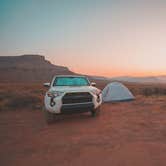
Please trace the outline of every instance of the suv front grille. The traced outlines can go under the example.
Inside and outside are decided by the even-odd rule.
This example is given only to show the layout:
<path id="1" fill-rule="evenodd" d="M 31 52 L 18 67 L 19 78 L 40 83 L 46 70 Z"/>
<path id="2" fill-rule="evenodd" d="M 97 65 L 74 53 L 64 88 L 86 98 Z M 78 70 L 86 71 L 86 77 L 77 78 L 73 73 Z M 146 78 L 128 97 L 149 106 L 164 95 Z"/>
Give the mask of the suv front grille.
<path id="1" fill-rule="evenodd" d="M 92 102 L 92 95 L 90 93 L 86 92 L 75 92 L 71 93 L 66 93 L 62 99 L 62 103 L 65 104 L 81 103 Z"/>

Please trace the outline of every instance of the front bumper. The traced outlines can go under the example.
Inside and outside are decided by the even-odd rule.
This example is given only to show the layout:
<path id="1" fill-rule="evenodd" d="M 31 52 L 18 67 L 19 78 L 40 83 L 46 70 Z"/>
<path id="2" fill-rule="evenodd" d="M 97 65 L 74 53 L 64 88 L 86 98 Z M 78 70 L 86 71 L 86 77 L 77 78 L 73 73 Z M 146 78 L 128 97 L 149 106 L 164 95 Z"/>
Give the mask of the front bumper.
<path id="1" fill-rule="evenodd" d="M 72 113 L 87 112 L 93 109 L 95 109 L 99 106 L 100 106 L 102 102 L 102 97 L 100 93 L 100 99 L 99 101 L 97 96 L 92 94 L 93 98 L 92 97 L 92 102 L 76 103 L 67 104 L 63 104 L 62 101 L 63 96 L 60 96 L 54 99 L 55 105 L 51 106 L 50 104 L 51 98 L 46 95 L 45 98 L 45 102 L 44 100 L 45 105 L 45 109 L 50 112 L 53 113 L 57 114 L 66 113 Z"/>
<path id="2" fill-rule="evenodd" d="M 61 109 L 61 113 L 64 114 L 77 113 L 86 112 L 90 111 L 94 109 L 94 104 L 91 102 L 87 103 L 83 103 L 75 104 L 68 104 L 62 105 Z"/>

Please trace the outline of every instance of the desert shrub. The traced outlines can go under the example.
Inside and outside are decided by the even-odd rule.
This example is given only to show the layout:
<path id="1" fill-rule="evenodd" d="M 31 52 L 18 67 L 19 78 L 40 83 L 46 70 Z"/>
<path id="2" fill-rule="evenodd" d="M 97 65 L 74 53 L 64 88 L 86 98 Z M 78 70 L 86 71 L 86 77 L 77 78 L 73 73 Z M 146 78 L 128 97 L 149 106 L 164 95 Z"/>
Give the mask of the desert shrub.
<path id="1" fill-rule="evenodd" d="M 39 95 L 35 95 L 30 93 L 15 93 L 11 92 L 13 93 L 7 93 L 9 94 L 4 93 L 1 98 L 0 110 L 12 110 L 24 108 L 24 109 L 27 108 L 39 109 L 42 108 L 42 103 L 43 103 L 42 99 Z"/>
<path id="2" fill-rule="evenodd" d="M 3 99 L 4 100 L 9 97 L 10 97 L 11 94 L 7 91 L 0 91 L 0 103 Z"/>
<path id="3" fill-rule="evenodd" d="M 39 97 L 32 94 L 28 94 L 28 93 L 26 94 L 16 94 L 9 97 L 7 101 L 5 106 L 8 108 L 12 109 L 27 108 L 40 108 L 40 107 L 42 103 L 41 99 Z"/>
<path id="4" fill-rule="evenodd" d="M 147 88 L 143 88 L 142 93 L 142 94 L 146 96 L 157 95 L 166 95 L 166 88 L 158 87 L 145 87 Z"/>
<path id="5" fill-rule="evenodd" d="M 146 96 L 159 95 L 166 95 L 166 85 L 164 84 L 149 84 L 151 83 L 147 84 L 149 83 L 144 84 L 142 83 L 143 84 L 139 83 L 141 84 L 135 83 L 125 83 L 125 84 L 134 95 L 142 95 Z"/>
<path id="6" fill-rule="evenodd" d="M 40 94 L 44 95 L 45 93 L 46 92 L 42 89 L 37 89 L 30 91 L 35 94 Z"/>
<path id="7" fill-rule="evenodd" d="M 31 109 L 41 109 L 43 106 L 43 100 L 46 89 L 42 86 L 42 84 L 4 84 L 0 84 L 0 111 L 9 110 L 14 110 L 18 109 L 19 110 L 26 109 L 26 108 L 30 110 Z"/>
<path id="8" fill-rule="evenodd" d="M 148 96 L 152 95 L 152 90 L 149 88 L 144 88 L 142 92 L 144 94 L 142 95 Z"/>

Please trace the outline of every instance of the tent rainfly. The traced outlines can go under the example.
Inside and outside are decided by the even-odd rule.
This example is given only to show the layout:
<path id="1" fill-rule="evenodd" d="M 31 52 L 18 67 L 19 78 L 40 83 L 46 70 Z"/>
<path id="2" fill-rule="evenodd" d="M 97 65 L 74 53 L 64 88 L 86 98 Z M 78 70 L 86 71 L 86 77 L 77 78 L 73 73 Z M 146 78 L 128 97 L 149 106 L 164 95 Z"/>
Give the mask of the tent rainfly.
<path id="1" fill-rule="evenodd" d="M 104 88 L 102 92 L 103 102 L 109 102 L 124 101 L 134 100 L 135 98 L 131 92 L 130 92 L 128 88 L 123 85 L 122 83 L 117 82 L 113 82 L 111 83 L 110 83 Z"/>

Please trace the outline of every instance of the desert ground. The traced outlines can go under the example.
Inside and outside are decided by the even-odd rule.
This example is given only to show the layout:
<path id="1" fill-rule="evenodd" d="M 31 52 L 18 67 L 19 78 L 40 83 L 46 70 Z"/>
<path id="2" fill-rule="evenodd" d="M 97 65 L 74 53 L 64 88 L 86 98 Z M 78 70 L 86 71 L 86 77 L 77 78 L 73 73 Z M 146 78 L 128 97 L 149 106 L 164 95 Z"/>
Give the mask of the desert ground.
<path id="1" fill-rule="evenodd" d="M 102 105 L 102 109 L 100 113 L 97 117 L 91 117 L 89 113 L 73 115 L 67 115 L 59 116 L 56 122 L 47 126 L 45 121 L 42 109 L 43 100 L 43 96 L 46 90 L 41 85 L 35 84 L 28 85 L 22 84 L 0 84 L 0 165 L 3 166 L 59 166 L 88 166 L 92 165 L 101 166 L 166 166 L 166 106 L 166 85 L 146 85 L 126 84 L 136 96 L 136 100 L 130 102 L 110 103 L 106 103 Z M 104 83 L 98 83 L 99 88 L 104 88 Z"/>

